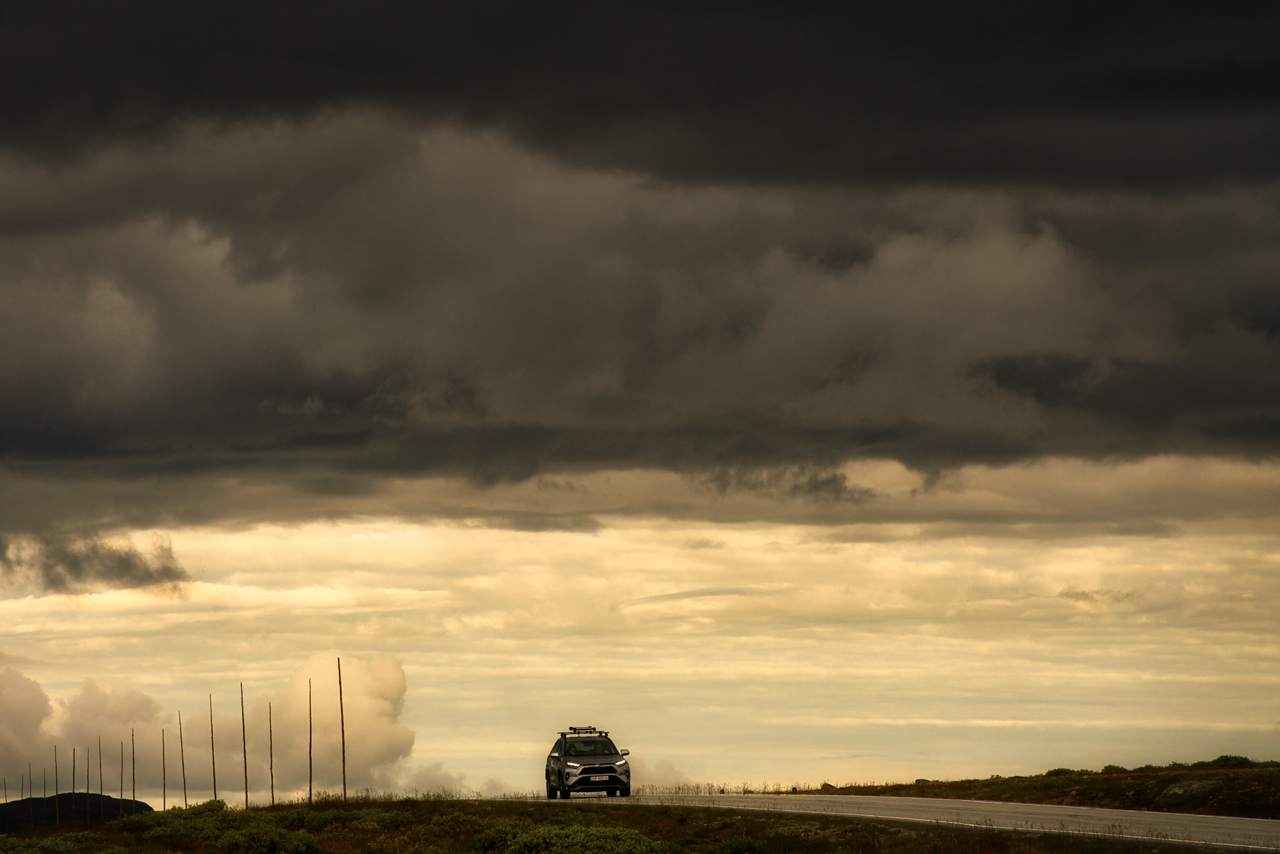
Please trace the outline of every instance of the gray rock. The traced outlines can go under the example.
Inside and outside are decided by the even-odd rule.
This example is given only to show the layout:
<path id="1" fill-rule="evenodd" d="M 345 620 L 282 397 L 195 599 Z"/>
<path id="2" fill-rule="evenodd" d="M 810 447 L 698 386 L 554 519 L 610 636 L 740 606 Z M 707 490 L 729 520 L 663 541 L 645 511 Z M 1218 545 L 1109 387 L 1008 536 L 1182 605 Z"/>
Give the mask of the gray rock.
<path id="1" fill-rule="evenodd" d="M 1171 807 L 1182 806 L 1200 803 L 1208 799 L 1211 795 L 1224 789 L 1224 784 L 1220 781 L 1183 781 L 1169 786 L 1161 793 L 1156 802 L 1157 806 L 1164 807 Z"/>

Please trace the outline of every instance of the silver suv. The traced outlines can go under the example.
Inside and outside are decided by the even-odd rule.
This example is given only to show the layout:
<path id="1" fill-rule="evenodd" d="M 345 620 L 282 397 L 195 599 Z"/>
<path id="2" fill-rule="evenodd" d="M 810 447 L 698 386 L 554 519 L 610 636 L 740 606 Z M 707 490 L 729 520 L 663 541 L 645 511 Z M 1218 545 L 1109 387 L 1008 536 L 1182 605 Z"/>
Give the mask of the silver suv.
<path id="1" fill-rule="evenodd" d="M 560 733 L 547 758 L 546 769 L 546 789 L 548 799 L 568 798 L 575 792 L 606 792 L 608 796 L 629 796 L 631 792 L 631 771 L 627 760 L 628 750 L 618 750 L 606 732 L 599 731 L 592 727 L 570 727 L 568 731 Z"/>

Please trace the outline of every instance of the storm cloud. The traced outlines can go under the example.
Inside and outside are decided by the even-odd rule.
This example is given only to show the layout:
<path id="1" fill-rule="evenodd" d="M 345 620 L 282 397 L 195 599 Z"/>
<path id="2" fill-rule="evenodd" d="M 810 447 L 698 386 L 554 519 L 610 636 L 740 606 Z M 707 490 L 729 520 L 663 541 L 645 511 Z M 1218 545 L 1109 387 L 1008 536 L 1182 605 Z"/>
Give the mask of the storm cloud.
<path id="1" fill-rule="evenodd" d="M 76 592 L 104 588 L 137 588 L 164 585 L 169 587 L 189 580 L 189 576 L 176 560 L 170 546 L 158 543 L 147 555 L 131 544 L 115 544 L 95 538 L 74 538 L 63 535 L 47 535 L 10 539 L 0 536 L 0 579 L 8 586 L 32 586 L 38 590 L 59 593 Z"/>
<path id="2" fill-rule="evenodd" d="M 65 0 L 9 4 L 2 31 L 3 138 L 26 153 L 66 155 L 109 139 L 162 136 L 190 117 L 241 123 L 355 107 L 386 108 L 422 120 L 445 118 L 512 132 L 520 141 L 577 163 L 702 181 L 902 181 L 1164 186 L 1277 177 L 1273 151 L 1280 140 L 1277 29 L 1280 17 L 1272 4 L 1124 3 L 905 2 L 865 5 L 732 4 L 459 2 L 405 3 L 194 2 L 177 5 L 149 0 L 101 5 Z"/>
<path id="3" fill-rule="evenodd" d="M 298 501 L 368 498 L 399 478 L 451 477 L 486 486 L 605 470 L 666 469 L 718 490 L 764 490 L 780 503 L 866 504 L 875 493 L 839 471 L 850 460 L 896 460 L 934 480 L 949 469 L 1059 458 L 1130 460 L 1169 453 L 1269 460 L 1280 446 L 1280 195 L 1272 143 L 1279 127 L 1271 6 L 1224 12 L 1162 5 L 1159 16 L 1098 5 L 912 4 L 862 11 L 626 5 L 536 11 L 518 4 L 318 6 L 117 4 L 110 13 L 70 3 L 14 5 L 3 30 L 8 109 L 0 124 L 0 452 L 10 482 L 81 483 L 84 494 L 47 503 L 0 489 L 12 535 L 255 517 L 253 490 L 284 483 Z M 494 520 L 517 528 L 595 530 L 595 520 L 531 515 Z M 93 498 L 105 484 L 143 484 L 150 499 Z"/>

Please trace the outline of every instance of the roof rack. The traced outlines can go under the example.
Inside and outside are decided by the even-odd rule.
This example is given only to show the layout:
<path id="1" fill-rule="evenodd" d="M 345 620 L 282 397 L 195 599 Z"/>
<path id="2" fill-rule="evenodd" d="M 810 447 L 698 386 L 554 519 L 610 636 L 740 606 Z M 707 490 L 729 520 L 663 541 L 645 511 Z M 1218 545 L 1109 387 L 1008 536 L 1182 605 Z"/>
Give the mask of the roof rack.
<path id="1" fill-rule="evenodd" d="M 560 737 L 577 736 L 595 736 L 608 737 L 609 733 L 604 731 L 599 731 L 593 726 L 588 726 L 584 727 L 571 727 L 566 731 L 559 732 Z"/>

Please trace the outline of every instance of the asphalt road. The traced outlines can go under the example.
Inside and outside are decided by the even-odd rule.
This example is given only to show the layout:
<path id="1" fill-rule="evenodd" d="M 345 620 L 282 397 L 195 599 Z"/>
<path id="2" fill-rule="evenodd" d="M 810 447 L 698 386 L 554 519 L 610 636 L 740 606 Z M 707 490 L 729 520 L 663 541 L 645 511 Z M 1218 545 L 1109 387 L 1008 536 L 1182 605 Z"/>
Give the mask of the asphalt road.
<path id="1" fill-rule="evenodd" d="M 693 796 L 689 795 L 652 795 L 607 799 L 612 803 L 664 804 L 823 814 L 890 821 L 992 828 L 1006 830 L 1077 834 L 1280 852 L 1280 820 L 1173 814 L 1050 805 L 943 799 L 867 796 L 760 795 Z"/>

